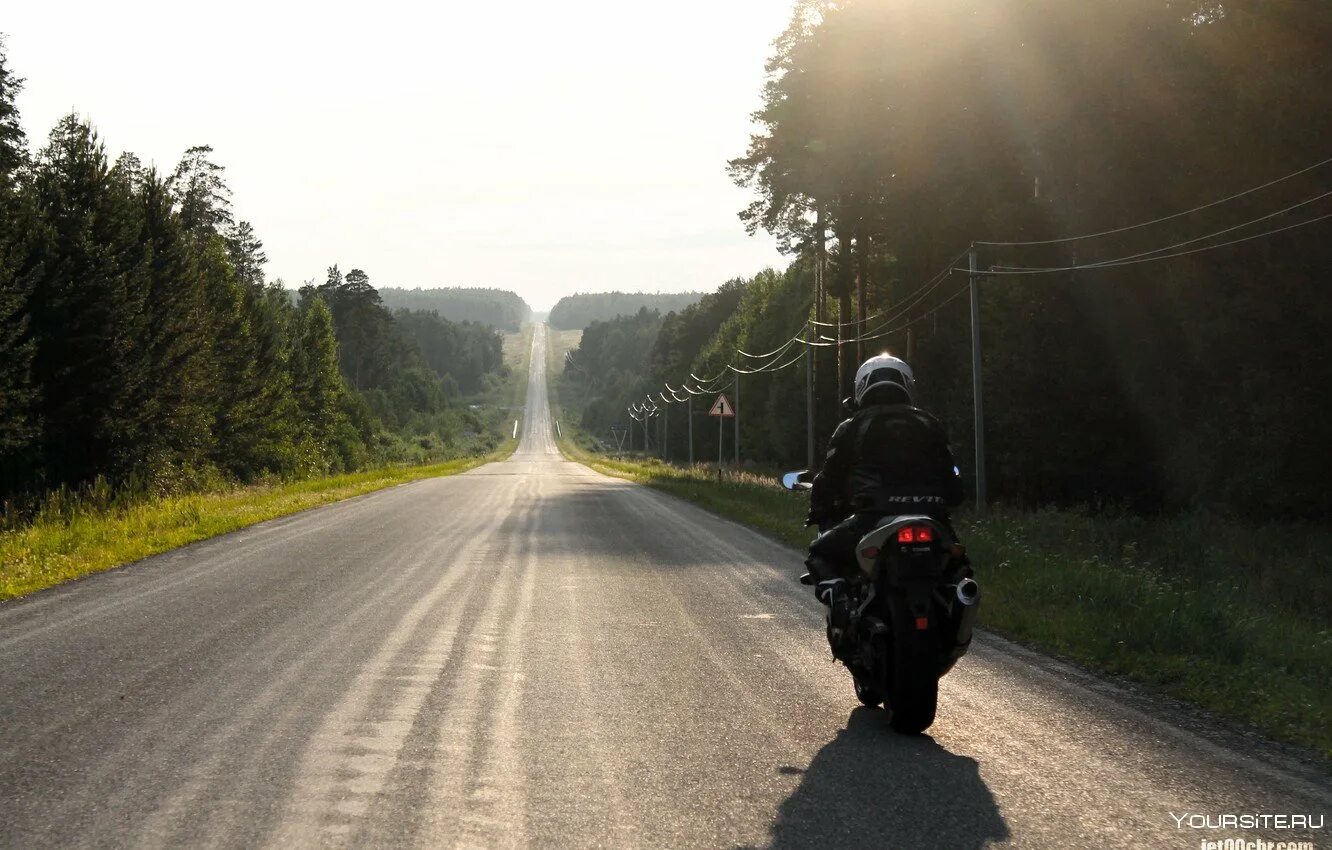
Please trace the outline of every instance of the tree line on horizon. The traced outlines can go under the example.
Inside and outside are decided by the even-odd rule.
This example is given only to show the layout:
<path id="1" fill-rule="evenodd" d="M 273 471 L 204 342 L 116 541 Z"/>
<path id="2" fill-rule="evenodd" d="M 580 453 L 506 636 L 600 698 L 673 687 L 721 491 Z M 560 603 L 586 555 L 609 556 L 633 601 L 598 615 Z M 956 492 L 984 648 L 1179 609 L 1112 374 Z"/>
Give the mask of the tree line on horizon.
<path id="1" fill-rule="evenodd" d="M 157 494 L 224 482 L 301 477 L 491 448 L 499 442 L 497 427 L 455 400 L 489 387 L 503 370 L 500 334 L 487 325 L 449 322 L 433 311 L 405 310 L 389 313 L 364 271 L 330 269 L 326 282 L 293 292 L 264 276 L 264 247 L 249 223 L 235 219 L 223 173 L 207 146 L 192 147 L 172 173 L 163 175 L 127 152 L 111 163 L 93 126 L 74 114 L 61 119 L 42 148 L 30 153 L 14 101 L 22 82 L 9 67 L 0 42 L 0 502 L 20 510 L 53 490 L 105 481 L 116 487 Z"/>
<path id="2" fill-rule="evenodd" d="M 455 322 L 469 322 L 490 326 L 503 331 L 517 332 L 530 318 L 532 311 L 524 299 L 512 291 L 477 287 L 457 287 L 418 289 L 383 287 L 378 290 L 385 306 L 394 311 L 405 309 L 415 311 L 435 312 L 442 318 Z"/>
<path id="3" fill-rule="evenodd" d="M 918 370 L 921 401 L 946 419 L 964 475 L 974 478 L 969 309 L 964 268 L 971 242 L 1045 242 L 1152 221 L 1288 175 L 1332 157 L 1332 68 L 1323 55 L 1332 38 L 1332 7 L 1322 4 L 1140 0 L 1112 4 L 1035 0 L 944 0 L 929 4 L 876 0 L 800 0 L 770 60 L 757 133 L 730 171 L 756 198 L 740 215 L 750 229 L 772 232 L 793 259 L 789 267 L 748 278 L 732 311 L 717 301 L 709 340 L 663 333 L 670 313 L 629 315 L 590 327 L 566 379 L 584 382 L 591 396 L 584 425 L 598 434 L 627 421 L 624 407 L 687 377 L 756 364 L 734 353 L 773 351 L 812 317 L 830 339 L 886 330 L 874 341 L 814 348 L 818 454 L 820 458 L 858 362 L 881 349 L 906 356 Z M 1298 226 L 1332 212 L 1332 169 L 1324 165 L 1226 203 L 1106 236 L 1029 245 L 977 245 L 979 267 L 1064 268 L 1120 258 L 1180 253 L 1293 225 L 1295 229 L 1220 249 L 1101 269 L 981 278 L 980 307 L 990 497 L 1013 504 L 1125 508 L 1148 513 L 1205 509 L 1257 517 L 1326 519 L 1332 512 L 1329 405 L 1323 387 L 1332 386 L 1332 292 L 1326 286 L 1332 255 L 1328 221 Z M 741 377 L 741 454 L 755 461 L 791 467 L 805 464 L 804 371 L 800 363 L 777 373 Z M 670 455 L 682 458 L 683 406 L 671 407 Z M 715 428 L 694 428 L 698 456 L 715 454 Z"/>
<path id="4" fill-rule="evenodd" d="M 704 295 L 700 292 L 665 293 L 629 292 L 612 291 L 596 293 L 579 293 L 562 297 L 550 311 L 548 322 L 552 328 L 564 330 L 584 329 L 594 321 L 606 321 L 621 316 L 631 316 L 643 309 L 664 313 L 677 312 L 696 302 Z"/>

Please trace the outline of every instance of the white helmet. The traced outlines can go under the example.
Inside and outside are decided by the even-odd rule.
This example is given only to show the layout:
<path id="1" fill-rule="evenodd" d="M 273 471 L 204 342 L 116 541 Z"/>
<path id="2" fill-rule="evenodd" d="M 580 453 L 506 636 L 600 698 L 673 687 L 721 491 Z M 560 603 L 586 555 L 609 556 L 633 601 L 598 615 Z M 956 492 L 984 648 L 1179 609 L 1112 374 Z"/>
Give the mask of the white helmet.
<path id="1" fill-rule="evenodd" d="M 914 377 L 911 367 L 905 361 L 885 353 L 872 357 L 863 363 L 857 371 L 854 386 L 854 398 L 857 405 L 861 405 L 867 393 L 877 387 L 897 387 L 906 397 L 905 402 L 910 404 L 914 391 Z"/>

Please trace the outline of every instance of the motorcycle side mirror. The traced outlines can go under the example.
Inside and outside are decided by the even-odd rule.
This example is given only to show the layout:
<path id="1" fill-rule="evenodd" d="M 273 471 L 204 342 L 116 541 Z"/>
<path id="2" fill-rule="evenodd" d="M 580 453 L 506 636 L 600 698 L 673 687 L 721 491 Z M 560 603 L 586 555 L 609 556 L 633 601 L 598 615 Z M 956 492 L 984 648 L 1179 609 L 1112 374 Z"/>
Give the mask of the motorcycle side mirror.
<path id="1" fill-rule="evenodd" d="M 781 479 L 783 487 L 789 490 L 796 491 L 808 490 L 812 488 L 812 478 L 808 470 L 803 470 L 785 473 Z"/>

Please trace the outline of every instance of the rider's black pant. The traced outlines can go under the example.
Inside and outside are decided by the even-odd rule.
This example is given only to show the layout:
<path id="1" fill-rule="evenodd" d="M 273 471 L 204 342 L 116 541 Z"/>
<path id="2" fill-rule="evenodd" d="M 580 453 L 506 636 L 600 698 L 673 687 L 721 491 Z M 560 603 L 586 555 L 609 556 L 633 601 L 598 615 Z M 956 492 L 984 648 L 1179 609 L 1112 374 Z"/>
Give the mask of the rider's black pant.
<path id="1" fill-rule="evenodd" d="M 855 548 L 862 537 L 870 532 L 886 514 L 879 512 L 867 512 L 852 515 L 820 534 L 810 545 L 810 557 L 806 563 L 816 583 L 833 579 L 851 577 L 856 567 Z"/>
<path id="2" fill-rule="evenodd" d="M 810 545 L 810 558 L 805 562 L 816 583 L 839 578 L 851 578 L 858 570 L 855 549 L 860 540 L 874 529 L 890 513 L 873 511 L 854 514 L 820 534 Z M 949 530 L 949 536 L 956 539 L 947 518 L 938 518 Z"/>

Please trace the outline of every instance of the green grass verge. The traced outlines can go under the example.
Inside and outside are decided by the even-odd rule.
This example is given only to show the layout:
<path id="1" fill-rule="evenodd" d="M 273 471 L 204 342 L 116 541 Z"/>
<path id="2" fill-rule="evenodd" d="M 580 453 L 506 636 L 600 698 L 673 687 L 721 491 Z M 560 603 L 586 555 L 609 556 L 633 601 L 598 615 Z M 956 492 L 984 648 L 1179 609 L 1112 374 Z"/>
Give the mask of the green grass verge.
<path id="1" fill-rule="evenodd" d="M 531 344 L 535 326 L 529 323 L 516 332 L 504 332 L 502 346 L 503 360 L 508 372 L 503 381 L 497 382 L 487 391 L 468 398 L 470 404 L 493 407 L 507 414 L 511 414 L 522 409 L 525 404 L 529 367 Z M 510 427 L 515 415 L 508 415 Z"/>
<path id="2" fill-rule="evenodd" d="M 1328 614 L 1329 579 L 1317 558 L 1332 545 L 1332 530 L 1298 525 L 1241 526 L 1215 518 L 1091 517 L 1064 511 L 1017 512 L 999 509 L 983 517 L 959 516 L 956 524 L 973 557 L 985 593 L 980 625 L 994 632 L 1098 670 L 1126 677 L 1279 738 L 1332 754 L 1332 630 Z M 681 468 L 643 457 L 612 457 L 589 450 L 591 442 L 571 428 L 560 445 L 566 456 L 603 473 L 638 481 L 759 529 L 799 549 L 807 545 L 812 531 L 803 528 L 807 500 L 781 489 L 774 477 L 739 473 L 718 484 L 714 467 Z"/>
<path id="3" fill-rule="evenodd" d="M 268 520 L 414 480 L 455 474 L 510 456 L 516 448 L 508 423 L 522 407 L 527 383 L 532 326 L 506 336 L 503 350 L 509 374 L 489 392 L 466 400 L 481 408 L 496 408 L 506 417 L 499 426 L 504 438 L 494 452 L 412 465 L 400 464 L 333 476 L 154 498 L 131 498 L 121 494 L 54 498 L 35 519 L 18 527 L 0 528 L 0 600 L 12 598 Z"/>
<path id="4" fill-rule="evenodd" d="M 316 479 L 154 499 L 117 507 L 97 508 L 76 505 L 55 515 L 47 513 L 21 528 L 0 532 L 0 600 L 22 595 L 264 521 L 417 479 L 456 474 L 508 456 L 516 447 L 512 439 L 491 455 L 467 457 L 419 466 L 395 466 Z"/>

